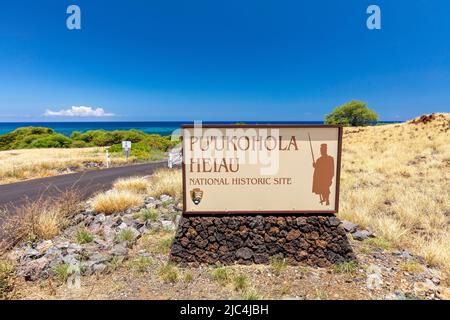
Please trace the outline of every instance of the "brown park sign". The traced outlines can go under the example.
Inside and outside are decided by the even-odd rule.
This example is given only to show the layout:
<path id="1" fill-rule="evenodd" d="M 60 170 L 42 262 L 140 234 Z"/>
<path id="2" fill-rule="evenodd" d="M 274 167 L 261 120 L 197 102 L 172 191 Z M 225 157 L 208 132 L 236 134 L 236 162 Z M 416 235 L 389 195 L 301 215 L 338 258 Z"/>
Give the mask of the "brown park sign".
<path id="1" fill-rule="evenodd" d="M 334 213 L 338 212 L 340 167 L 342 140 L 342 127 L 330 125 L 184 125 L 182 129 L 183 133 L 183 174 L 184 214 L 211 214 L 314 213 Z"/>

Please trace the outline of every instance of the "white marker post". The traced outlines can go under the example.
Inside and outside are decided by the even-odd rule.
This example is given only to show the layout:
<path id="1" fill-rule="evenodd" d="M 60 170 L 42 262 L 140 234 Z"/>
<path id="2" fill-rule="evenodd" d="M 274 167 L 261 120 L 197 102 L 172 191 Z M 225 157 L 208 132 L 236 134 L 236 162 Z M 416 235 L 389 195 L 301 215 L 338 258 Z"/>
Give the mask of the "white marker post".
<path id="1" fill-rule="evenodd" d="M 126 157 L 126 161 L 128 161 L 128 158 L 130 154 L 131 146 L 131 141 L 122 141 L 122 147 L 124 151 Z"/>
<path id="2" fill-rule="evenodd" d="M 111 161 L 109 152 L 110 151 L 106 150 L 106 167 L 109 168 L 110 168 Z"/>

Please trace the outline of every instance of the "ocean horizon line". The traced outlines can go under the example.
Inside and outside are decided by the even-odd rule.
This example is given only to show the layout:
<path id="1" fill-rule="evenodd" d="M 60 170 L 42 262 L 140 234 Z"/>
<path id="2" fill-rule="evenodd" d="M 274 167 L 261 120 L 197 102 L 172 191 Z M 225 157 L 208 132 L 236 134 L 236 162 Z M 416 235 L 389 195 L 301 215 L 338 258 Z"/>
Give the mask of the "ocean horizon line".
<path id="1" fill-rule="evenodd" d="M 278 123 L 276 124 L 285 123 L 324 123 L 324 120 L 146 120 L 142 121 L 134 120 L 132 121 L 0 121 L 0 124 L 39 124 L 43 123 L 56 124 L 62 124 L 85 123 L 192 123 L 196 122 L 215 123 L 247 123 L 251 124 L 260 123 Z M 407 120 L 380 120 L 375 123 L 399 123 Z"/>
<path id="2" fill-rule="evenodd" d="M 38 122 L 31 121 L 17 122 L 0 122 L 0 136 L 9 133 L 21 127 L 27 127 L 31 126 L 40 127 L 47 127 L 52 129 L 56 132 L 69 136 L 75 131 L 84 132 L 91 130 L 103 130 L 107 131 L 122 130 L 128 130 L 135 129 L 150 134 L 170 135 L 174 131 L 180 128 L 182 124 L 194 124 L 196 121 L 189 121 L 75 121 L 71 122 L 67 121 L 55 122 L 56 121 L 46 122 L 42 121 Z M 201 121 L 205 124 L 233 124 L 237 123 L 256 124 L 323 124 L 324 120 L 310 121 L 289 121 L 249 120 L 235 120 L 233 121 Z M 397 123 L 401 121 L 380 121 L 377 123 Z"/>

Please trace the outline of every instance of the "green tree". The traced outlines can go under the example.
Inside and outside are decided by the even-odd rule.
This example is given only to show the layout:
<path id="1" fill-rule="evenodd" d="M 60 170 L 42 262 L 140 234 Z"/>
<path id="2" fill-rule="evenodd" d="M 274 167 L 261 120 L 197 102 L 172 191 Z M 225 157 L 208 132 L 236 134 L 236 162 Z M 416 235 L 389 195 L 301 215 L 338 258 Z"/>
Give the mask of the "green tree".
<path id="1" fill-rule="evenodd" d="M 354 100 L 347 103 L 337 107 L 330 114 L 326 115 L 325 120 L 325 124 L 339 124 L 347 126 L 361 126 L 368 125 L 373 122 L 378 120 L 377 113 L 372 110 L 368 108 L 366 103 L 361 101 Z"/>

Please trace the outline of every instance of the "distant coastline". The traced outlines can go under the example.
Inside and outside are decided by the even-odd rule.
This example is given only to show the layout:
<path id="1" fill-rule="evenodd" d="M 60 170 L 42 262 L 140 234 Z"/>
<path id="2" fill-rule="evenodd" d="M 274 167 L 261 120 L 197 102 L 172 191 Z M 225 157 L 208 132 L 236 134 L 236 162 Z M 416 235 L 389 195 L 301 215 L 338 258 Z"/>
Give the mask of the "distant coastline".
<path id="1" fill-rule="evenodd" d="M 136 129 L 144 132 L 150 134 L 170 135 L 175 130 L 180 128 L 182 124 L 192 124 L 194 121 L 154 121 L 138 122 L 132 121 L 134 122 L 0 122 L 0 135 L 2 135 L 13 131 L 18 128 L 30 126 L 37 127 L 45 127 L 50 128 L 59 133 L 69 136 L 75 131 L 84 132 L 91 130 L 97 130 L 102 129 L 107 131 Z M 302 124 L 323 124 L 323 121 L 253 121 L 237 120 L 235 121 L 204 121 L 205 124 L 211 123 L 222 124 L 244 123 L 251 124 L 281 124 L 285 123 Z M 380 123 L 397 123 L 400 121 L 380 121 Z"/>

